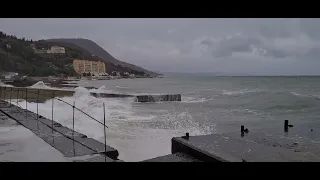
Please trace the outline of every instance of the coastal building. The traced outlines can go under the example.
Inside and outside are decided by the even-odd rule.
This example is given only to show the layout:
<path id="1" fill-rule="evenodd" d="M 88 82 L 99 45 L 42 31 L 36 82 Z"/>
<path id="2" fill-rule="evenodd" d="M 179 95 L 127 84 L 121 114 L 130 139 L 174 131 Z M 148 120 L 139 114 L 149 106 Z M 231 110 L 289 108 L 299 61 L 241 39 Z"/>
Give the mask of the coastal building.
<path id="1" fill-rule="evenodd" d="M 64 47 L 56 46 L 52 46 L 51 48 L 47 50 L 47 53 L 50 54 L 65 54 L 65 48 Z"/>
<path id="2" fill-rule="evenodd" d="M 105 75 L 106 73 L 106 67 L 105 63 L 99 61 L 95 61 L 83 60 L 75 59 L 73 62 L 73 67 L 76 73 L 83 75 L 81 74 L 85 73 L 89 73 L 93 75 L 98 76 Z"/>
<path id="3" fill-rule="evenodd" d="M 33 43 L 31 44 L 30 45 L 30 46 L 33 50 L 35 53 L 40 54 L 65 54 L 65 48 L 63 47 L 57 46 L 53 46 L 49 49 L 43 49 L 45 48 L 39 49 L 37 49 L 35 44 Z"/>

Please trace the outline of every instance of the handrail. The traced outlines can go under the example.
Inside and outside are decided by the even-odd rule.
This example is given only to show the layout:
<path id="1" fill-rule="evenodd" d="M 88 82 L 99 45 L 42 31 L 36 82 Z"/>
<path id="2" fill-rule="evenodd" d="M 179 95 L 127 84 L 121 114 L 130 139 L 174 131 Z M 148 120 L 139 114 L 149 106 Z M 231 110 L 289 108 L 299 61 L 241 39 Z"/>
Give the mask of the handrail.
<path id="1" fill-rule="evenodd" d="M 72 107 L 73 107 L 79 111 L 86 115 L 95 121 L 101 124 L 101 125 L 105 125 L 103 123 L 96 119 L 91 116 L 80 109 L 74 106 L 69 103 L 58 98 L 53 98 L 55 99 L 65 103 Z M 107 127 L 108 129 L 108 126 L 104 126 Z"/>
<path id="2" fill-rule="evenodd" d="M 74 139 L 74 109 L 75 109 L 79 111 L 87 116 L 93 120 L 104 126 L 104 138 L 105 152 L 107 147 L 106 142 L 106 132 L 105 128 L 107 128 L 109 127 L 105 125 L 105 105 L 103 102 L 103 110 L 104 116 L 103 114 L 104 119 L 103 123 L 93 117 L 87 113 L 65 101 L 61 99 L 54 96 L 54 90 L 50 90 L 52 91 L 52 126 L 49 128 L 52 128 L 52 132 L 54 130 L 53 123 L 54 125 L 53 116 L 53 112 L 54 103 L 53 105 L 54 99 L 55 99 L 68 105 L 72 107 L 73 109 L 73 136 L 72 134 L 73 137 L 70 137 L 60 132 L 59 133 L 66 137 L 70 139 L 72 138 L 73 142 L 77 142 L 85 146 L 90 149 L 94 150 L 96 153 L 97 151 L 78 141 Z M 26 105 L 25 109 L 27 110 L 28 106 L 27 108 L 28 93 L 35 94 L 37 94 L 37 121 L 39 122 L 38 118 L 39 118 L 38 106 L 39 100 L 39 95 L 48 97 L 49 93 L 43 94 L 45 93 L 40 93 L 40 91 L 38 90 L 42 90 L 43 89 L 33 89 L 38 91 L 37 92 L 28 91 L 28 89 L 27 87 L 6 87 L 0 86 L 0 99 L 2 99 L 2 92 L 4 92 L 4 101 L 6 98 L 6 91 L 10 88 L 10 102 L 7 104 L 12 104 L 11 101 L 11 94 L 13 91 L 13 89 L 18 89 L 17 92 L 17 99 L 16 104 L 22 109 L 23 109 L 19 103 L 18 104 L 19 98 L 19 94 L 20 88 L 22 89 L 26 89 L 26 96 L 25 94 L 26 101 Z M 26 119 L 28 114 L 29 113 L 26 113 Z M 74 155 L 75 153 L 75 148 L 74 150 Z M 22 94 L 23 96 L 23 92 L 22 90 Z M 44 123 L 40 121 L 42 124 Z M 45 125 L 49 126 L 46 124 L 45 124 Z M 56 130 L 55 130 L 55 131 L 59 132 Z"/>
<path id="3" fill-rule="evenodd" d="M 76 107 L 74 107 L 74 108 L 87 116 L 93 120 L 97 122 L 102 125 L 103 125 L 108 128 L 109 127 L 103 124 L 103 123 L 91 116 L 87 113 Z M 65 101 L 64 101 L 61 99 L 54 97 L 53 98 L 66 104 L 72 107 L 74 106 L 69 103 Z M 28 91 L 28 93 L 34 94 L 38 94 L 42 96 L 48 95 L 49 93 L 47 94 L 41 93 L 38 91 L 39 92 L 34 92 Z M 34 89 L 37 90 L 42 90 L 40 89 Z M 5 89 L 6 91 L 6 87 L 4 87 Z M 54 90 L 49 90 L 52 91 Z M 38 98 L 37 101 L 39 100 Z"/>

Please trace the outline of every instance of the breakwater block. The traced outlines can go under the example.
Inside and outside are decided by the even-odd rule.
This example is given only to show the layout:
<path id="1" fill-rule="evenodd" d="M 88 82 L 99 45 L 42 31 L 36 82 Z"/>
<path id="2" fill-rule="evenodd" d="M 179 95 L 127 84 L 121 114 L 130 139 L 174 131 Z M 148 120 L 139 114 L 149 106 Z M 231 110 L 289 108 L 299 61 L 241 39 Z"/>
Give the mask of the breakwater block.
<path id="1" fill-rule="evenodd" d="M 181 94 L 174 94 L 170 95 L 140 95 L 136 96 L 138 102 L 153 102 L 170 101 L 181 101 Z"/>
<path id="2" fill-rule="evenodd" d="M 130 97 L 134 97 L 134 95 L 121 94 L 105 93 L 95 93 L 91 92 L 90 94 L 95 97 L 100 98 L 123 98 Z"/>
<path id="3" fill-rule="evenodd" d="M 114 160 L 117 160 L 119 154 L 117 150 L 109 146 L 106 146 L 106 151 L 104 144 L 91 138 L 88 138 L 83 134 L 76 132 L 74 132 L 70 129 L 54 121 L 48 119 L 44 117 L 37 118 L 36 114 L 32 112 L 10 104 L 4 101 L 0 101 L 0 111 L 7 115 L 9 117 L 17 121 L 17 122 L 30 130 L 39 137 L 52 146 L 58 150 L 67 157 L 85 156 L 86 155 L 101 154 L 106 156 Z"/>
<path id="4" fill-rule="evenodd" d="M 195 136 L 190 136 L 188 140 L 181 137 L 176 137 L 172 138 L 172 154 L 178 153 L 178 152 L 187 154 L 201 161 L 206 162 L 299 162 L 303 161 L 307 162 L 311 161 L 316 162 L 320 161 L 320 157 L 317 156 L 309 152 L 295 152 L 289 149 L 282 148 L 278 147 L 272 147 L 261 144 L 243 139 L 240 137 L 229 137 L 222 134 L 215 134 L 211 135 Z"/>
<path id="5" fill-rule="evenodd" d="M 181 101 L 181 94 L 163 95 L 135 95 L 125 94 L 107 93 L 99 93 L 91 92 L 90 94 L 95 97 L 100 98 L 123 98 L 132 97 L 136 97 L 138 103 L 139 102 L 153 102 L 170 101 Z"/>

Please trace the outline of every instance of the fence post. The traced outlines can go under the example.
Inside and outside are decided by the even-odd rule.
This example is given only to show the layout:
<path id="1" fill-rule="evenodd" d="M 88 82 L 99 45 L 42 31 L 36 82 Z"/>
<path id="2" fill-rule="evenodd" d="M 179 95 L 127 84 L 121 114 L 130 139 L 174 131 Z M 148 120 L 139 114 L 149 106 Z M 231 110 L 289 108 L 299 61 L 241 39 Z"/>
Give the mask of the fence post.
<path id="1" fill-rule="evenodd" d="M 107 146 L 106 143 L 106 131 L 105 118 L 105 103 L 103 103 L 103 108 L 104 122 L 104 138 L 105 152 L 106 153 Z M 105 163 L 106 161 L 106 154 L 105 156 Z"/>
<path id="2" fill-rule="evenodd" d="M 72 133 L 73 139 L 73 143 L 74 157 L 75 155 L 75 150 L 74 137 L 74 131 L 75 133 L 74 126 L 75 122 L 74 124 L 75 116 L 75 100 L 73 103 L 73 129 Z"/>

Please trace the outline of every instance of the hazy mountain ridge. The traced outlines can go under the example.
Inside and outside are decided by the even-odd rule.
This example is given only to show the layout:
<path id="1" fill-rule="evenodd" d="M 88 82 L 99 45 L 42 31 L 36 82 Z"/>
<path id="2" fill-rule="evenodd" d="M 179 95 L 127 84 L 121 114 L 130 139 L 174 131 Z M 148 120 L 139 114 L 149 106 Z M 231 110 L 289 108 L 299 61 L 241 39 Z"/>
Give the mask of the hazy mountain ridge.
<path id="1" fill-rule="evenodd" d="M 119 65 L 123 67 L 129 68 L 136 71 L 141 71 L 152 76 L 156 76 L 161 74 L 150 71 L 138 66 L 125 62 L 119 60 L 114 57 L 108 52 L 100 46 L 91 40 L 87 39 L 77 38 L 61 38 L 57 39 L 51 39 L 43 40 L 47 42 L 63 43 L 67 43 L 76 45 L 84 49 L 88 52 L 93 56 L 96 56 L 109 65 L 112 63 L 116 66 Z"/>

